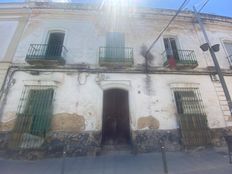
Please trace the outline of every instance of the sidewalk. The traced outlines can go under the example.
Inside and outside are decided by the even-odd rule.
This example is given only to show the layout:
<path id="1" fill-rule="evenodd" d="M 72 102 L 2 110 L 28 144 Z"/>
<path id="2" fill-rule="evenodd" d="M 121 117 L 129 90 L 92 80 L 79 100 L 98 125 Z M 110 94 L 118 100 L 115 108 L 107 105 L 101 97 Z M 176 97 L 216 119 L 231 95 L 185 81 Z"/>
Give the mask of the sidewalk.
<path id="1" fill-rule="evenodd" d="M 65 165 L 65 170 L 64 174 L 164 174 L 163 169 L 161 155 L 160 153 L 153 153 L 133 155 L 128 152 L 123 152 L 119 153 L 93 157 L 87 157 L 67 158 Z M 213 150 L 204 150 L 196 152 L 168 152 L 167 155 L 169 174 L 232 174 L 232 164 L 229 164 L 227 154 L 224 152 L 217 152 Z M 0 173 L 3 174 L 61 174 L 62 159 L 52 159 L 33 161 L 20 161 L 0 159 Z"/>

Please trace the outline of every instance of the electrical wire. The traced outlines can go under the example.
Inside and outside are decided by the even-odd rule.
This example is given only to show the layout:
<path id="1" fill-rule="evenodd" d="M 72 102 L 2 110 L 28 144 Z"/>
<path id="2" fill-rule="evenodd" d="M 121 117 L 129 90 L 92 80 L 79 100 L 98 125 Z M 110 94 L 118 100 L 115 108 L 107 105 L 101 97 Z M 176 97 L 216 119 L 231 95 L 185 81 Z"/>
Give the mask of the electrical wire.
<path id="1" fill-rule="evenodd" d="M 151 45 L 146 52 L 145 57 L 146 58 L 148 54 L 153 47 L 160 38 L 162 35 L 167 29 L 174 20 L 183 9 L 190 1 L 191 0 L 185 0 L 181 5 L 174 16 L 173 16 L 166 26 L 167 27 L 163 28 L 157 37 L 152 43 Z"/>
<path id="2" fill-rule="evenodd" d="M 202 9 L 206 6 L 209 1 L 210 0 L 206 0 L 205 2 L 198 12 L 199 13 L 200 13 Z"/>

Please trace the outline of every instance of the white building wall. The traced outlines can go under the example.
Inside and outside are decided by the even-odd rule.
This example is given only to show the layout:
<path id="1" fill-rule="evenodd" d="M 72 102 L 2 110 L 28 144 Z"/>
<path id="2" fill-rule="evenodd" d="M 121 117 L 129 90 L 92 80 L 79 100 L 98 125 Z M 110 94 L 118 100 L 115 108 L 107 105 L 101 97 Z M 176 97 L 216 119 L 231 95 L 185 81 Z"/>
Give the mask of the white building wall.
<path id="1" fill-rule="evenodd" d="M 1 40 L 0 49 L 0 61 L 1 61 L 5 58 L 5 54 L 10 43 L 17 27 L 18 21 L 7 21 L 7 20 L 5 21 L 0 19 L 0 36 Z"/>
<path id="2" fill-rule="evenodd" d="M 99 47 L 105 46 L 106 33 L 111 31 L 110 28 L 111 24 L 105 22 L 104 14 L 96 13 L 86 13 L 80 12 L 61 14 L 51 10 L 52 14 L 40 13 L 36 11 L 33 13 L 37 14 L 32 16 L 25 30 L 24 34 L 20 43 L 13 62 L 20 63 L 25 63 L 25 58 L 30 44 L 43 44 L 47 43 L 49 31 L 56 30 L 61 30 L 65 31 L 64 46 L 69 50 L 66 59 L 66 63 L 69 64 L 86 63 L 94 66 L 98 65 Z M 150 46 L 150 45 L 158 35 L 161 30 L 166 24 L 165 20 L 161 18 L 156 18 L 144 19 L 133 17 L 126 17 L 122 21 L 126 20 L 128 22 L 121 22 L 117 28 L 111 30 L 125 33 L 125 46 L 133 48 L 134 52 L 134 60 L 136 65 L 140 65 L 144 63 L 144 59 L 141 55 L 141 48 L 143 45 Z M 164 36 L 172 36 L 177 37 L 177 39 L 180 49 L 185 50 L 194 50 L 199 65 L 198 68 L 203 68 L 209 66 L 213 66 L 213 63 L 208 53 L 203 53 L 199 46 L 205 42 L 202 34 L 197 25 L 193 25 L 190 21 L 180 21 L 174 22 L 164 34 Z M 222 42 L 224 40 L 232 40 L 231 35 L 231 30 L 212 26 L 208 29 L 209 38 L 213 44 L 217 43 L 221 43 L 221 49 L 219 53 L 217 53 L 220 64 L 223 68 L 229 68 L 229 64 L 226 58 L 226 54 Z M 155 56 L 151 66 L 162 66 L 163 60 L 161 53 L 164 51 L 163 37 L 162 36 L 150 52 Z"/>
<path id="3" fill-rule="evenodd" d="M 151 116 L 157 119 L 160 125 L 159 129 L 166 130 L 178 128 L 176 108 L 171 88 L 172 84 L 190 84 L 197 85 L 201 94 L 210 128 L 220 128 L 230 124 L 224 119 L 217 96 L 215 89 L 209 75 L 202 75 L 158 74 L 154 74 L 150 75 L 150 90 L 147 89 L 147 76 L 143 74 L 115 73 L 104 73 L 103 76 L 94 74 L 72 72 L 64 73 L 42 73 L 38 76 L 33 76 L 24 72 L 17 72 L 14 77 L 16 82 L 9 92 L 2 119 L 3 122 L 8 122 L 15 119 L 21 93 L 26 81 L 50 81 L 56 83 L 56 94 L 54 100 L 54 116 L 61 113 L 76 114 L 84 117 L 86 131 L 97 130 L 101 130 L 102 124 L 102 116 L 103 90 L 110 88 L 122 88 L 128 90 L 129 94 L 130 118 L 131 129 L 137 130 L 139 118 Z M 98 62 L 98 51 L 100 46 L 105 46 L 106 32 L 113 31 L 125 32 L 126 46 L 134 48 L 134 56 L 135 66 L 143 64 L 144 60 L 140 53 L 142 45 L 149 46 L 166 24 L 168 19 L 161 16 L 146 18 L 132 16 L 126 17 L 116 26 L 112 27 L 112 23 L 107 23 L 104 13 L 100 13 L 87 11 L 69 11 L 65 12 L 58 10 L 38 10 L 34 9 L 23 34 L 14 58 L 13 63 L 25 63 L 25 58 L 30 44 L 43 44 L 47 42 L 49 31 L 58 30 L 65 31 L 64 45 L 68 50 L 66 61 L 66 65 L 73 65 L 81 63 L 89 64 L 93 67 L 99 67 Z M 190 21 L 182 19 L 174 22 L 164 34 L 164 36 L 176 36 L 181 50 L 194 50 L 199 66 L 192 70 L 188 69 L 184 71 L 194 72 L 213 65 L 208 53 L 203 53 L 199 47 L 204 41 L 198 26 L 193 25 Z M 161 37 L 157 43 L 151 51 L 154 57 L 152 66 L 157 67 L 166 71 L 172 71 L 163 67 L 163 62 L 161 54 L 164 50 L 163 38 Z M 231 39 L 231 30 L 216 27 L 215 30 L 208 28 L 209 36 L 213 43 L 218 43 L 224 38 Z M 223 49 L 217 54 L 222 68 L 230 68 L 225 58 L 225 52 Z M 226 78 L 230 87 L 230 77 Z M 14 26 L 15 24 L 10 23 L 8 24 Z"/>
<path id="4" fill-rule="evenodd" d="M 209 77 L 205 76 L 183 75 L 150 75 L 151 85 L 149 92 L 147 88 L 145 75 L 129 74 L 101 74 L 103 78 L 99 81 L 99 75 L 84 73 L 78 75 L 78 73 L 51 73 L 49 72 L 43 73 L 39 76 L 33 76 L 25 72 L 17 72 L 14 77 L 16 79 L 16 83 L 11 88 L 8 95 L 6 106 L 4 112 L 2 121 L 5 122 L 15 119 L 16 114 L 22 92 L 25 84 L 34 84 L 31 82 L 39 82 L 48 81 L 56 83 L 54 102 L 54 117 L 58 114 L 62 113 L 75 114 L 85 117 L 85 131 L 97 130 L 101 130 L 102 122 L 103 92 L 104 90 L 112 88 L 120 88 L 128 89 L 129 93 L 129 105 L 131 125 L 131 129 L 136 130 L 139 128 L 137 127 L 139 118 L 151 116 L 155 117 L 160 123 L 160 129 L 166 130 L 178 128 L 177 114 L 174 97 L 171 89 L 173 84 L 186 84 L 188 88 L 198 86 L 201 94 L 210 129 L 211 128 L 219 128 L 225 126 L 225 121 L 213 86 Z"/>

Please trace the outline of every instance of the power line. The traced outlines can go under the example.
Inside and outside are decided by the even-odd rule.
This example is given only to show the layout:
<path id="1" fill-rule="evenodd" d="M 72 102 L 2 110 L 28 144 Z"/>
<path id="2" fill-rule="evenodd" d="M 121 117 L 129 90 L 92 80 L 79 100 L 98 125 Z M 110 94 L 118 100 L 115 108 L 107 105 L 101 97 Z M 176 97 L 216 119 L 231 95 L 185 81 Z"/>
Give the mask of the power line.
<path id="1" fill-rule="evenodd" d="M 206 0 L 205 2 L 198 12 L 199 13 L 200 13 L 202 9 L 206 6 L 209 1 L 210 0 Z"/>
<path id="2" fill-rule="evenodd" d="M 177 16 L 182 10 L 189 2 L 191 0 L 185 0 L 181 5 L 174 16 L 173 16 L 165 28 L 162 30 L 161 31 L 157 37 L 153 42 L 146 52 L 145 57 L 146 58 L 148 54 L 153 47 L 162 35 L 167 29 L 169 26 L 174 20 Z"/>

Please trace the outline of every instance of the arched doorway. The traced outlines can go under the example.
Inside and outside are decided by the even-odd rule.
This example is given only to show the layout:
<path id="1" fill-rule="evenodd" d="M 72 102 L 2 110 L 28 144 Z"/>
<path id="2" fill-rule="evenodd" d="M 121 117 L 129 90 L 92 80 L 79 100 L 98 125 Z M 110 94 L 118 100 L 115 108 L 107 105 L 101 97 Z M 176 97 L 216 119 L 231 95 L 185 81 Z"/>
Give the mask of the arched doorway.
<path id="1" fill-rule="evenodd" d="M 102 135 L 102 145 L 121 145 L 130 144 L 130 134 L 129 113 L 129 106 L 128 95 L 128 91 L 120 89 L 110 89 L 104 91 L 103 102 L 103 114 Z"/>

